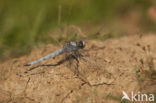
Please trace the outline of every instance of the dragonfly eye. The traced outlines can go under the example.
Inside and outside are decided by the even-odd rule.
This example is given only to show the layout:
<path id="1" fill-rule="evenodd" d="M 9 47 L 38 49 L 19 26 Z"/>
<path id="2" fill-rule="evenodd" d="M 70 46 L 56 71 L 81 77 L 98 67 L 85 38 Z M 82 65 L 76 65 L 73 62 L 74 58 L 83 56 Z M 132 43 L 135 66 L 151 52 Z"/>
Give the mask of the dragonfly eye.
<path id="1" fill-rule="evenodd" d="M 78 43 L 78 45 L 80 48 L 84 48 L 85 46 L 85 42 L 82 40 L 81 39 Z"/>

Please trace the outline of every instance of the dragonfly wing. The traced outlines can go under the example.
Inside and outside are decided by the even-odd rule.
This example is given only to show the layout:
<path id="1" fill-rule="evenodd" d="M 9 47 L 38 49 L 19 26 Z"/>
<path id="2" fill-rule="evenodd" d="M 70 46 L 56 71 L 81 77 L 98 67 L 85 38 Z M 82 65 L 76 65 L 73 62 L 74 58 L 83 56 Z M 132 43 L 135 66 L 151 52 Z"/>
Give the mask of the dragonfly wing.
<path id="1" fill-rule="evenodd" d="M 78 59 L 75 58 L 72 54 L 68 53 L 66 53 L 65 56 L 65 58 L 69 58 L 65 60 L 67 60 L 66 66 L 73 72 L 73 73 L 77 75 L 79 71 L 78 69 L 79 67 L 79 63 Z"/>
<path id="2" fill-rule="evenodd" d="M 105 67 L 104 63 L 101 61 L 102 60 L 94 56 L 86 56 L 88 57 L 84 57 L 80 58 L 79 67 L 79 72 L 84 75 L 87 80 L 89 81 L 91 85 L 96 85 L 105 83 L 106 84 L 112 84 L 114 80 L 114 79 L 113 75 L 108 71 L 105 68 Z"/>

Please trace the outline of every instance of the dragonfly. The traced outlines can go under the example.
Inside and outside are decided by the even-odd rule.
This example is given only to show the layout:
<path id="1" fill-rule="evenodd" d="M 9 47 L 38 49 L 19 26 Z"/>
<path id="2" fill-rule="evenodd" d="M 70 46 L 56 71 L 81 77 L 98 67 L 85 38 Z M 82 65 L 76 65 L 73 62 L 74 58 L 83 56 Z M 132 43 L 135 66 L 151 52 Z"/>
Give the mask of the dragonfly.
<path id="1" fill-rule="evenodd" d="M 64 53 L 72 52 L 76 52 L 80 49 L 83 49 L 85 46 L 85 42 L 82 40 L 78 41 L 80 42 L 74 42 L 72 41 L 64 44 L 63 47 L 48 55 L 33 61 L 32 61 L 25 65 L 25 66 L 29 66 L 40 62 L 44 60 L 46 60 L 50 58 L 53 58 Z"/>
<path id="2" fill-rule="evenodd" d="M 84 50 L 85 46 L 85 42 L 82 40 L 78 41 L 71 41 L 64 44 L 63 47 L 48 55 L 40 58 L 36 60 L 30 62 L 25 65 L 26 66 L 30 66 L 38 63 L 44 60 L 46 60 L 50 58 L 53 58 L 60 55 L 65 53 L 67 54 L 64 59 L 60 60 L 57 64 L 50 64 L 45 65 L 45 64 L 34 67 L 29 69 L 28 71 L 30 71 L 40 66 L 56 66 L 61 64 L 67 61 L 68 61 L 67 66 L 74 72 L 75 75 L 80 77 L 82 81 L 89 83 L 90 82 L 86 79 L 88 78 L 92 80 L 94 80 L 94 82 L 98 82 L 98 80 L 102 80 L 104 79 L 98 79 L 97 81 L 96 75 L 98 74 L 102 76 L 101 78 L 104 76 L 110 74 L 99 64 L 97 63 L 100 62 L 96 60 L 99 59 L 95 57 L 91 57 L 88 53 L 86 56 L 84 52 L 84 54 L 82 54 L 83 52 L 79 50 Z M 71 69 L 71 68 L 75 67 L 73 68 L 75 69 Z M 95 84 L 97 83 L 92 83 Z"/>
<path id="3" fill-rule="evenodd" d="M 50 58 L 53 58 L 59 55 L 66 53 L 71 53 L 70 55 L 66 56 L 66 58 L 59 61 L 57 64 L 53 65 L 43 65 L 45 64 L 41 65 L 40 65 L 36 67 L 31 68 L 27 71 L 30 71 L 40 66 L 56 66 L 61 64 L 68 60 L 73 59 L 73 58 L 77 60 L 78 63 L 78 58 L 83 56 L 78 52 L 79 50 L 84 48 L 85 46 L 85 42 L 82 40 L 79 41 L 78 42 L 76 41 L 71 41 L 64 44 L 63 47 L 48 55 L 40 58 L 36 60 L 30 62 L 25 65 L 26 66 L 30 66 L 38 63 L 42 61 L 46 60 Z"/>

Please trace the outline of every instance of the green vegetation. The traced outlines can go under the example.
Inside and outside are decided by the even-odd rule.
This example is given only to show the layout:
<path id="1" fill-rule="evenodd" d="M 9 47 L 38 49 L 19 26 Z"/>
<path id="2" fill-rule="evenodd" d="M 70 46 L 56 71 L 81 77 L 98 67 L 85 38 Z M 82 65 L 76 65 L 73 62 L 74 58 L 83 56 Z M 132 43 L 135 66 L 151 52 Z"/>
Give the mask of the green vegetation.
<path id="1" fill-rule="evenodd" d="M 115 0 L 117 1 L 111 0 L 87 0 L 83 1 L 71 0 L 20 0 L 0 0 L 0 59 L 1 59 L 12 56 L 12 57 L 19 56 L 23 54 L 28 53 L 33 47 L 33 46 L 38 44 L 39 43 L 45 43 L 49 42 L 53 43 L 57 42 L 52 38 L 49 38 L 48 31 L 49 33 L 52 29 L 59 28 L 65 24 L 67 25 L 72 24 L 79 23 L 102 21 L 104 20 L 106 24 L 110 24 L 115 18 L 121 16 L 132 9 L 139 9 L 142 14 L 146 14 L 144 13 L 151 4 L 151 0 Z M 147 17 L 141 19 L 142 24 L 146 25 L 146 22 L 142 22 L 143 20 L 148 18 L 145 18 Z M 114 36 L 110 33 L 111 35 L 106 36 L 106 38 L 108 38 Z M 94 39 L 94 35 L 90 38 Z M 95 37 L 97 40 L 98 38 L 99 37 Z M 103 40 L 105 39 L 100 39 Z"/>

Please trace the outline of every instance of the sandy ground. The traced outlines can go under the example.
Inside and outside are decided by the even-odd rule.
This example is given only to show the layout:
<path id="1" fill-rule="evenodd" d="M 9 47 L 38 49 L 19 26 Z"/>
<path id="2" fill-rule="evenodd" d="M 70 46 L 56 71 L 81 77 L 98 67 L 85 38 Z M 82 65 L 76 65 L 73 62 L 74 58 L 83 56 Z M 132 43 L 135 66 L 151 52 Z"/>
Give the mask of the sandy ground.
<path id="1" fill-rule="evenodd" d="M 114 39 L 110 39 L 103 42 L 99 41 L 86 40 L 86 47 L 80 51 L 84 56 L 83 58 L 79 58 L 79 62 L 72 58 L 63 62 L 62 64 L 54 66 L 39 66 L 39 65 L 44 64 L 55 64 L 64 58 L 64 55 L 59 56 L 42 62 L 38 64 L 31 66 L 23 66 L 28 62 L 36 59 L 46 55 L 58 49 L 59 47 L 50 44 L 43 48 L 38 48 L 32 51 L 30 55 L 19 58 L 9 60 L 5 62 L 0 64 L 0 103 L 120 103 L 123 95 L 121 91 L 125 91 L 128 95 L 132 90 L 136 93 L 140 92 L 143 93 L 156 93 L 156 55 L 156 35 L 152 34 L 146 35 L 136 35 Z M 35 66 L 39 67 L 27 72 L 26 71 Z"/>

